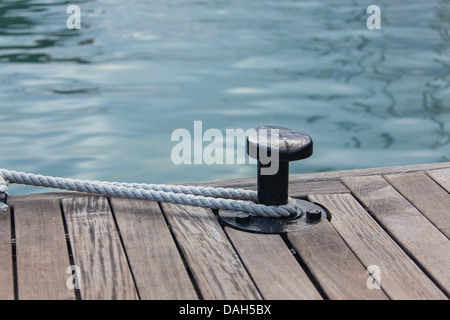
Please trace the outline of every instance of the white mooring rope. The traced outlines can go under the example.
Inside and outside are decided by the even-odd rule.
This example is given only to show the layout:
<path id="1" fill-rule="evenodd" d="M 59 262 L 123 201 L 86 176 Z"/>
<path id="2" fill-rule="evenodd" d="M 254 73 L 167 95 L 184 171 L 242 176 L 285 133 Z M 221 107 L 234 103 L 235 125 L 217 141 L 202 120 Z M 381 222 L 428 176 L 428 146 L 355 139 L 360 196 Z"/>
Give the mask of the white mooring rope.
<path id="1" fill-rule="evenodd" d="M 256 203 L 257 196 L 256 192 L 242 189 L 167 185 L 127 183 L 81 180 L 46 176 L 30 173 L 25 173 L 4 169 L 0 169 L 0 192 L 7 193 L 8 182 L 13 183 L 62 189 L 76 191 L 136 199 L 142 199 L 179 204 L 198 206 L 206 208 L 240 211 L 246 212 L 256 216 L 271 217 L 278 217 L 287 216 L 297 213 L 298 209 L 293 203 L 289 197 L 289 204 L 278 206 L 268 206 Z M 0 210 L 6 210 L 6 204 L 0 202 Z"/>

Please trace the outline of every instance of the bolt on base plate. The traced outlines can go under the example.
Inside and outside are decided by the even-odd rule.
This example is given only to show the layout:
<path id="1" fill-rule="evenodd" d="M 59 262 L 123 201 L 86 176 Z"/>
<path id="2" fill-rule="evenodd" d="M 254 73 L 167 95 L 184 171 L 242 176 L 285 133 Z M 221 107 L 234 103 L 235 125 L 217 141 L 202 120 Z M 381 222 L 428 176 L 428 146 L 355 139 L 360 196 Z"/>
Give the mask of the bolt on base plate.
<path id="1" fill-rule="evenodd" d="M 256 233 L 277 234 L 290 232 L 302 229 L 317 224 L 323 219 L 327 219 L 327 214 L 325 210 L 318 205 L 308 201 L 296 199 L 294 200 L 299 208 L 298 214 L 289 217 L 273 218 L 254 216 L 243 212 L 239 212 L 228 210 L 219 210 L 219 220 L 225 225 L 239 230 Z"/>

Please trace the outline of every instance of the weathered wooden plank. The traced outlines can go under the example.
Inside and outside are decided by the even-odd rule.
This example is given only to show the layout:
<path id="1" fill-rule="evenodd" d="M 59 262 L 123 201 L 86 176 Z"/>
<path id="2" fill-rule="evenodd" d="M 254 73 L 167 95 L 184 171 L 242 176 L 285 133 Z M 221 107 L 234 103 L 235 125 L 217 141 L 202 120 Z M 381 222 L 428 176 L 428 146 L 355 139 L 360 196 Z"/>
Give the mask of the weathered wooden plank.
<path id="1" fill-rule="evenodd" d="M 305 181 L 314 181 L 333 180 L 337 180 L 344 177 L 360 176 L 375 175 L 382 175 L 396 173 L 401 173 L 446 168 L 450 168 L 450 162 L 441 162 L 443 163 L 422 164 L 401 166 L 381 167 L 371 168 L 357 169 L 321 172 L 301 174 L 294 174 L 290 176 L 290 182 L 295 183 Z"/>
<path id="2" fill-rule="evenodd" d="M 270 300 L 281 299 L 286 300 L 290 299 L 301 300 L 313 300 L 323 299 L 280 236 L 275 234 L 258 234 L 245 232 L 226 227 L 225 230 L 254 281 L 263 297 Z"/>
<path id="3" fill-rule="evenodd" d="M 122 300 L 138 298 L 133 280 L 109 206 L 107 198 L 90 196 L 83 198 L 71 198 L 62 200 L 63 209 L 66 220 L 74 262 L 80 269 L 79 273 L 81 298 L 86 300 L 115 299 Z"/>
<path id="4" fill-rule="evenodd" d="M 444 295 L 428 277 L 381 227 L 361 206 L 350 194 L 332 194 L 328 195 L 315 195 L 308 198 L 325 206 L 330 212 L 332 216 L 331 223 L 358 258 L 362 262 L 366 269 L 371 266 L 378 269 L 381 287 L 391 299 L 445 299 Z"/>
<path id="5" fill-rule="evenodd" d="M 340 181 L 334 180 L 324 181 L 299 182 L 295 183 L 291 182 L 289 185 L 289 196 L 298 198 L 302 198 L 312 194 L 326 194 L 347 193 L 351 193 Z"/>
<path id="6" fill-rule="evenodd" d="M 290 174 L 290 184 L 320 181 L 327 181 L 338 180 L 343 177 L 375 175 L 383 175 L 387 174 L 420 171 L 450 168 L 450 162 L 443 162 L 439 163 L 423 164 L 400 166 L 382 167 L 357 169 L 333 171 L 298 174 Z M 255 189 L 256 187 L 256 178 L 236 178 L 234 179 L 220 180 L 196 182 L 195 185 L 203 185 L 219 187 L 239 187 Z M 193 183 L 184 183 L 187 184 L 195 184 Z"/>
<path id="7" fill-rule="evenodd" d="M 138 290 L 141 299 L 155 300 L 160 299 L 170 300 L 181 299 L 188 300 L 197 299 L 197 295 L 167 225 L 157 202 L 141 200 L 134 200 L 115 198 L 111 198 L 111 204 L 123 241 Z"/>
<path id="8" fill-rule="evenodd" d="M 450 193 L 450 168 L 445 168 L 447 169 L 439 169 L 426 171 L 427 174 L 439 184 L 448 192 Z"/>
<path id="9" fill-rule="evenodd" d="M 66 198 L 72 198 L 92 196 L 98 196 L 98 194 L 86 193 L 82 192 L 70 191 L 63 191 L 59 192 L 38 193 L 19 195 L 12 195 L 8 197 L 8 201 L 12 203 L 16 203 L 22 201 L 28 201 L 49 200 L 57 200 L 59 201 Z"/>
<path id="10" fill-rule="evenodd" d="M 238 257 L 217 219 L 211 211 L 200 207 L 162 203 L 162 208 L 167 218 L 178 243 L 199 289 L 204 299 L 257 299 L 261 298 L 253 282 Z"/>
<path id="11" fill-rule="evenodd" d="M 418 209 L 443 233 L 450 239 L 450 194 L 422 171 L 409 173 L 385 175 L 384 178 Z"/>
<path id="12" fill-rule="evenodd" d="M 364 267 L 335 230 L 328 221 L 325 220 L 312 227 L 288 233 L 287 236 L 292 245 L 306 265 L 329 299 L 345 300 L 362 299 L 379 300 L 387 298 L 381 290 L 371 289 L 367 286 L 369 275 Z"/>
<path id="13" fill-rule="evenodd" d="M 12 243 L 10 213 L 10 208 L 8 208 L 6 212 L 0 211 L 0 300 L 14 300 L 14 287 L 13 272 L 12 249 Z"/>
<path id="14" fill-rule="evenodd" d="M 76 298 L 75 291 L 67 287 L 67 280 L 71 274 L 66 273 L 70 265 L 65 236 L 63 220 L 61 214 L 59 202 L 51 200 L 34 201 L 14 203 L 14 215 L 16 243 L 18 298 L 25 300 L 67 300 Z"/>
<path id="15" fill-rule="evenodd" d="M 443 235 L 439 230 L 381 176 L 366 176 L 364 177 L 351 177 L 343 178 L 342 181 L 363 204 L 383 227 L 413 258 L 439 286 L 449 297 L 450 295 L 450 274 L 447 269 L 450 264 L 450 240 Z"/>

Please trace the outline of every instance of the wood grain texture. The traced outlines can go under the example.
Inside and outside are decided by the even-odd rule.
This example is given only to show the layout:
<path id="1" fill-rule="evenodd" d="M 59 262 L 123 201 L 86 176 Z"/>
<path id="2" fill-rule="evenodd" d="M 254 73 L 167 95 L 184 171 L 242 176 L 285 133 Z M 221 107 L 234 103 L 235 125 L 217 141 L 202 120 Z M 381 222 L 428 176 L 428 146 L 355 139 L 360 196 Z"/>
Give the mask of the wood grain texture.
<path id="1" fill-rule="evenodd" d="M 162 208 L 167 218 L 178 243 L 199 289 L 203 298 L 208 300 L 213 299 L 260 299 L 261 297 L 223 230 L 211 210 L 192 206 L 163 203 Z"/>
<path id="2" fill-rule="evenodd" d="M 133 280 L 109 206 L 107 198 L 90 196 L 62 200 L 63 211 L 65 216 L 75 265 L 79 266 L 80 270 L 79 274 L 81 285 L 80 291 L 82 299 L 91 300 L 120 300 L 137 299 L 138 297 Z"/>
<path id="3" fill-rule="evenodd" d="M 400 166 L 369 168 L 345 170 L 320 172 L 300 174 L 290 174 L 290 184 L 294 185 L 298 183 L 338 180 L 343 177 L 363 176 L 372 175 L 382 175 L 387 174 L 420 171 L 442 169 L 450 168 L 450 162 L 443 162 L 439 163 L 423 164 Z M 250 188 L 256 190 L 256 178 L 236 178 L 234 179 L 206 181 L 191 183 L 183 183 L 186 185 L 201 185 L 217 187 L 235 187 Z"/>
<path id="4" fill-rule="evenodd" d="M 323 299 L 280 236 L 276 234 L 258 234 L 245 232 L 226 227 L 225 230 L 254 281 L 265 299 L 274 300 L 278 299 L 289 300 L 316 300 Z"/>
<path id="5" fill-rule="evenodd" d="M 310 195 L 309 200 L 322 204 L 330 211 L 332 216 L 331 223 L 358 258 L 363 264 L 366 269 L 371 265 L 376 266 L 379 270 L 381 288 L 386 292 L 390 299 L 446 299 L 443 294 L 415 263 L 365 210 L 361 206 L 350 194 Z"/>
<path id="6" fill-rule="evenodd" d="M 18 286 L 18 298 L 22 300 L 64 300 L 75 299 L 75 291 L 67 287 L 66 282 L 69 275 L 66 270 L 70 265 L 63 223 L 59 202 L 52 200 L 22 202 L 14 204 L 14 214 L 16 241 L 16 250 Z"/>
<path id="7" fill-rule="evenodd" d="M 445 168 L 447 169 L 439 169 L 426 171 L 427 176 L 428 175 L 442 187 L 448 192 L 450 193 L 450 168 Z"/>
<path id="8" fill-rule="evenodd" d="M 167 299 L 172 300 L 179 299 L 190 300 L 198 298 L 188 274 L 157 202 L 141 200 L 135 200 L 116 198 L 111 198 L 111 205 L 118 224 L 130 264 L 141 299 Z"/>
<path id="9" fill-rule="evenodd" d="M 19 195 L 15 196 L 13 195 L 8 197 L 8 201 L 13 205 L 18 202 L 25 201 L 49 200 L 57 200 L 59 201 L 66 198 L 72 198 L 92 196 L 99 196 L 98 194 L 94 194 L 74 191 L 60 191 L 62 192 L 57 192 L 39 193 Z"/>
<path id="10" fill-rule="evenodd" d="M 370 289 L 366 286 L 369 275 L 364 267 L 336 231 L 326 219 L 315 225 L 315 226 L 288 233 L 287 236 L 293 246 L 329 299 L 342 300 L 357 300 L 361 299 L 374 300 L 378 300 L 387 299 L 386 295 L 380 290 L 376 289 Z"/>
<path id="11" fill-rule="evenodd" d="M 422 171 L 409 173 L 387 175 L 383 177 L 418 209 L 443 233 L 450 239 L 450 194 Z"/>
<path id="12" fill-rule="evenodd" d="M 314 194 L 320 194 L 351 193 L 340 181 L 334 180 L 330 180 L 328 181 L 317 181 L 307 182 L 289 183 L 289 196 L 299 198 L 305 198 L 309 195 Z"/>
<path id="13" fill-rule="evenodd" d="M 334 171 L 300 174 L 294 174 L 290 176 L 290 183 L 296 183 L 310 181 L 338 180 L 344 177 L 362 176 L 373 175 L 381 175 L 395 173 L 402 173 L 435 169 L 450 168 L 450 162 L 443 162 L 441 163 L 422 164 L 401 166 L 383 167 L 369 168 L 357 169 Z"/>
<path id="14" fill-rule="evenodd" d="M 10 215 L 10 208 L 8 208 L 6 212 L 0 210 L 0 300 L 14 300 L 14 288 L 13 271 L 12 248 L 11 224 Z"/>
<path id="15" fill-rule="evenodd" d="M 450 264 L 450 240 L 443 235 L 439 230 L 381 176 L 368 176 L 364 177 L 348 177 L 341 180 L 364 205 L 375 218 L 383 227 L 400 245 L 426 272 L 449 297 L 450 295 L 450 274 L 447 269 Z"/>

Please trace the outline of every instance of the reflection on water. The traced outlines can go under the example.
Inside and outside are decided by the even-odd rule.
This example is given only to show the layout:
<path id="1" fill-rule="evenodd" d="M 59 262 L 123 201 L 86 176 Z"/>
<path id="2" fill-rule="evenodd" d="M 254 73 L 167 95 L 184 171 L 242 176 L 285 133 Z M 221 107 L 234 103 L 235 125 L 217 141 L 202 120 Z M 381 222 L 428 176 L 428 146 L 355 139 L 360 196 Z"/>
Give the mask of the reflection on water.
<path id="1" fill-rule="evenodd" d="M 173 165 L 169 156 L 175 143 L 170 140 L 172 131 L 182 127 L 192 132 L 194 120 L 203 120 L 203 129 L 252 128 L 264 124 L 276 124 L 308 132 L 315 141 L 314 157 L 290 166 L 293 173 L 449 161 L 450 141 L 450 44 L 449 39 L 450 1 L 379 1 L 382 19 L 382 30 L 367 30 L 366 25 L 368 2 L 270 0 L 252 1 L 229 0 L 217 1 L 154 0 L 129 2 L 120 0 L 73 1 L 82 9 L 81 30 L 67 30 L 67 1 L 22 0 L 0 2 L 0 159 L 0 167 L 70 177 L 163 183 L 254 176 L 256 171 L 254 165 Z M 35 191 L 21 187 L 13 187 L 15 193 Z"/>

